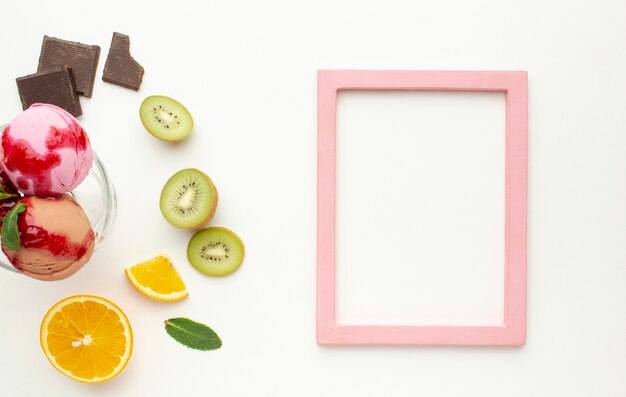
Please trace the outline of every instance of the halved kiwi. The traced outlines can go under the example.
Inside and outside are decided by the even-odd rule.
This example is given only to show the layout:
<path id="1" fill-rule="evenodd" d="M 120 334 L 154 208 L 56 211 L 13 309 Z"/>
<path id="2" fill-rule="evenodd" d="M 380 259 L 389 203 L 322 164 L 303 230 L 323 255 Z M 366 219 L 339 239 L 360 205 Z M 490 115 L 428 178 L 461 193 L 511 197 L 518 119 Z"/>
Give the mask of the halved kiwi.
<path id="1" fill-rule="evenodd" d="M 180 141 L 188 136 L 192 131 L 194 124 L 192 116 L 186 108 L 179 102 L 169 97 L 156 95 L 145 98 L 140 107 L 140 115 L 141 121 L 147 131 L 159 139 L 170 142 Z"/>
<path id="2" fill-rule="evenodd" d="M 180 228 L 191 229 L 200 227 L 210 220 L 215 213 L 218 201 L 218 193 L 212 181 L 208 176 L 198 169 L 191 168 L 181 170 L 169 178 L 162 190 L 160 198 L 160 210 L 167 221 L 174 226 Z"/>
<path id="3" fill-rule="evenodd" d="M 199 231 L 192 237 L 188 245 L 187 254 L 189 262 L 198 270 L 203 273 L 210 276 L 225 276 L 234 272 L 239 268 L 243 261 L 245 253 L 244 245 L 242 241 L 235 233 L 228 229 L 221 227 L 211 227 Z"/>

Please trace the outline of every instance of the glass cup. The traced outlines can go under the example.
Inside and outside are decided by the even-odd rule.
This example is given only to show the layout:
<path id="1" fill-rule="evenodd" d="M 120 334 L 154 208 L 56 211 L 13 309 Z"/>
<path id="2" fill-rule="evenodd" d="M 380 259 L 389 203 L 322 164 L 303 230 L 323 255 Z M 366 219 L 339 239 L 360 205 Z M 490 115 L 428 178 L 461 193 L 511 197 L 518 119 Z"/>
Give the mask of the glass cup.
<path id="1" fill-rule="evenodd" d="M 92 226 L 95 236 L 95 245 L 94 250 L 101 246 L 112 226 L 116 211 L 117 205 L 116 193 L 113 185 L 102 162 L 94 151 L 93 153 L 93 165 L 88 175 L 85 179 L 79 186 L 69 193 L 81 206 L 85 212 Z M 24 274 L 12 266 L 2 251 L 0 251 L 0 267 L 13 272 Z M 4 130 L 5 126 L 0 126 L 0 131 Z"/>

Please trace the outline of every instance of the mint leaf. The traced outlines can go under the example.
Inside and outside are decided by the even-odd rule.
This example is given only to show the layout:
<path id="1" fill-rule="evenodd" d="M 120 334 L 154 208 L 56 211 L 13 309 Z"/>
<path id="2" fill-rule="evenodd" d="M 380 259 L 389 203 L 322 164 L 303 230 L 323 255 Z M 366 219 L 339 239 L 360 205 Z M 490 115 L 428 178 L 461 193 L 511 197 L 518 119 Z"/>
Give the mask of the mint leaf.
<path id="1" fill-rule="evenodd" d="M 0 201 L 3 200 L 11 198 L 18 197 L 18 195 L 16 194 L 12 194 L 4 192 L 0 192 Z"/>
<path id="2" fill-rule="evenodd" d="M 165 321 L 165 328 L 167 333 L 178 342 L 190 348 L 200 350 L 214 350 L 219 348 L 222 346 L 222 342 L 218 335 L 210 328 L 203 324 L 191 320 L 187 318 L 173 318 Z"/>
<path id="3" fill-rule="evenodd" d="M 17 251 L 20 247 L 20 237 L 17 223 L 19 214 L 23 213 L 26 209 L 26 206 L 23 202 L 14 207 L 4 216 L 1 230 L 2 244 L 8 251 Z"/>
<path id="4" fill-rule="evenodd" d="M 4 200 L 9 198 L 18 197 L 18 194 L 8 193 L 4 188 L 0 182 L 0 200 Z"/>

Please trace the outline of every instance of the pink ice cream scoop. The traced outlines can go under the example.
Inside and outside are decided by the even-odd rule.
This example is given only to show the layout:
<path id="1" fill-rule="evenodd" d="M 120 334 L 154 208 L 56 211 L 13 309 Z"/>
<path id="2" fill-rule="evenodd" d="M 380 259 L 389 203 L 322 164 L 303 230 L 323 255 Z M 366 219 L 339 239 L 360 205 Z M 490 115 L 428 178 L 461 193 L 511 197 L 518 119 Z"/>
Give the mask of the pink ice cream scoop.
<path id="1" fill-rule="evenodd" d="M 81 183 L 87 175 L 92 165 L 93 156 L 88 136 L 73 116 L 59 107 L 48 104 L 33 104 L 31 107 L 14 118 L 2 133 L 0 146 L 1 152 L 0 160 L 2 169 L 13 184 L 25 195 L 50 196 L 59 195 L 69 192 Z"/>

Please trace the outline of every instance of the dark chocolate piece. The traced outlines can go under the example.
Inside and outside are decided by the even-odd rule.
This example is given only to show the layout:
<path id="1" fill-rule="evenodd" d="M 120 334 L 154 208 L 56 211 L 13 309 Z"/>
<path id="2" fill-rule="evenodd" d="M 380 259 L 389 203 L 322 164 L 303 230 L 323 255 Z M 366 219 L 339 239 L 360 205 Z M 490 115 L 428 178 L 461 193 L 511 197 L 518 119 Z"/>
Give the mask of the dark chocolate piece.
<path id="1" fill-rule="evenodd" d="M 100 52 L 100 47 L 95 45 L 88 45 L 47 36 L 44 36 L 39 60 L 38 73 L 56 69 L 65 66 L 71 69 L 74 77 L 77 93 L 88 98 L 92 96 L 96 73 Z"/>
<path id="2" fill-rule="evenodd" d="M 46 103 L 55 105 L 64 109 L 73 115 L 78 116 L 82 115 L 82 110 L 76 90 L 73 76 L 71 70 L 66 67 L 63 67 L 52 70 L 17 78 L 16 80 L 22 104 L 24 110 L 28 109 L 33 103 Z"/>
<path id="3" fill-rule="evenodd" d="M 129 36 L 114 32 L 111 44 L 105 65 L 103 75 L 103 81 L 118 85 L 138 91 L 141 84 L 144 72 L 144 68 L 134 60 L 130 53 L 130 43 Z"/>

